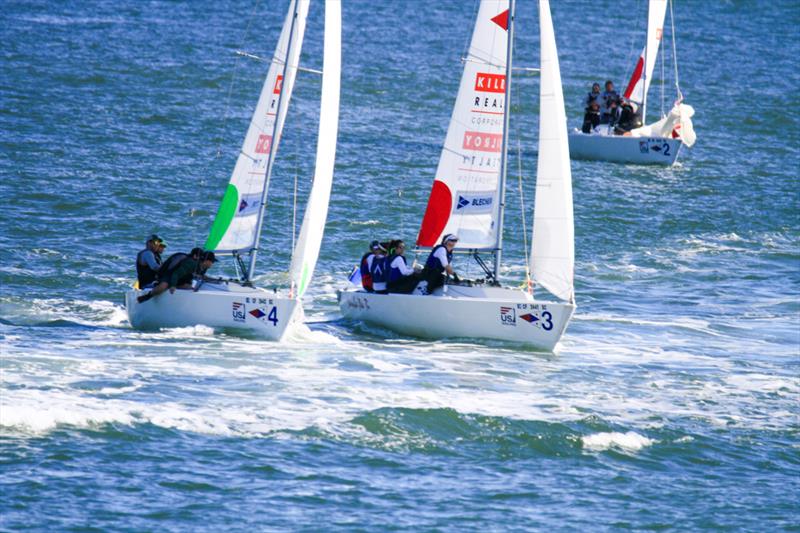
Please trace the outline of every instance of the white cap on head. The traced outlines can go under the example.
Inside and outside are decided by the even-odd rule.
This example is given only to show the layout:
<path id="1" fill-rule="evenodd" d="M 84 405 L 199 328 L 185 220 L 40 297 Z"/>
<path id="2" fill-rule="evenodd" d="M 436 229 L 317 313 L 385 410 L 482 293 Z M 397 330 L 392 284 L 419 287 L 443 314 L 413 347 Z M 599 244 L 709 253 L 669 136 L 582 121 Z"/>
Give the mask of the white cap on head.
<path id="1" fill-rule="evenodd" d="M 453 234 L 447 234 L 443 237 L 442 241 L 442 245 L 450 241 L 454 241 L 454 242 L 459 240 L 457 235 Z"/>

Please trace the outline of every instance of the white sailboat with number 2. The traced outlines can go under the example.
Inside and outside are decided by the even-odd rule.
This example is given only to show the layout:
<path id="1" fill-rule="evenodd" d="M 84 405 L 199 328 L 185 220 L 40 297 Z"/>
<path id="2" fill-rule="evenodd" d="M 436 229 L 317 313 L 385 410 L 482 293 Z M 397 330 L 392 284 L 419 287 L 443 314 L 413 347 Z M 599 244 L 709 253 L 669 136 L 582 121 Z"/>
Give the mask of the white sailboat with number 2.
<path id="1" fill-rule="evenodd" d="M 126 293 L 126 305 L 130 322 L 134 328 L 148 329 L 202 325 L 248 332 L 269 339 L 281 339 L 290 324 L 302 318 L 300 298 L 307 289 L 315 267 L 327 215 L 333 173 L 338 125 L 341 62 L 341 2 L 325 2 L 325 30 L 319 130 L 314 178 L 300 233 L 291 259 L 289 286 L 280 291 L 260 289 L 252 284 L 263 221 L 266 209 L 270 178 L 297 72 L 310 0 L 292 0 L 254 113 L 235 166 L 205 246 L 220 256 L 233 258 L 238 277 L 234 279 L 208 280 L 198 284 L 194 290 L 178 290 L 171 294 L 167 292 L 139 304 L 136 298 L 144 291 L 132 290 Z"/>
<path id="2" fill-rule="evenodd" d="M 657 122 L 634 129 L 627 135 L 615 135 L 613 126 L 600 125 L 595 132 L 585 133 L 577 129 L 569 133 L 570 157 L 577 159 L 597 160 L 636 164 L 674 165 L 683 144 L 690 148 L 695 142 L 696 138 L 691 119 L 695 112 L 691 106 L 682 103 L 683 98 L 678 82 L 677 61 L 675 57 L 675 32 L 672 28 L 673 57 L 675 68 L 675 83 L 677 91 L 677 100 L 672 109 Z M 640 107 L 642 121 L 646 123 L 647 97 L 663 34 L 663 28 L 668 0 L 649 0 L 648 26 L 645 46 L 637 62 L 623 96 Z"/>
<path id="3" fill-rule="evenodd" d="M 472 253 L 478 261 L 481 253 L 494 254 L 494 271 L 486 267 L 487 282 L 446 284 L 429 295 L 413 294 L 377 294 L 351 288 L 340 292 L 340 307 L 345 316 L 386 327 L 402 333 L 429 338 L 484 338 L 512 341 L 552 351 L 563 335 L 575 309 L 573 280 L 574 260 L 574 234 L 571 175 L 562 87 L 555 40 L 548 0 L 539 1 L 541 48 L 540 121 L 538 162 L 531 262 L 532 281 L 562 301 L 548 301 L 534 298 L 531 291 L 501 286 L 498 282 L 502 247 L 504 190 L 506 181 L 509 111 L 514 22 L 514 0 L 481 0 L 479 10 L 454 109 L 426 211 L 417 240 L 418 247 L 433 247 L 448 233 L 459 234 L 457 252 Z"/>

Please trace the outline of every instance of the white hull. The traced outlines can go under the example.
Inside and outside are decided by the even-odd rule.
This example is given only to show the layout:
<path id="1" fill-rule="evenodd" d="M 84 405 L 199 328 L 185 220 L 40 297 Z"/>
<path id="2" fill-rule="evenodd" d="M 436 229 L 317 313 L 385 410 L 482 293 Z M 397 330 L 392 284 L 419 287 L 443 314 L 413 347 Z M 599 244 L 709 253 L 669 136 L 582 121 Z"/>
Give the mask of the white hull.
<path id="1" fill-rule="evenodd" d="M 390 294 L 385 295 L 350 289 L 341 291 L 339 297 L 341 311 L 347 317 L 386 327 L 401 333 L 430 339 L 449 338 L 482 338 L 516 342 L 543 350 L 552 351 L 563 335 L 575 308 L 575 304 L 536 301 L 525 291 L 496 287 L 447 285 L 445 293 L 440 288 L 432 295 Z"/>
<path id="2" fill-rule="evenodd" d="M 302 307 L 296 298 L 282 297 L 273 292 L 258 288 L 241 286 L 235 283 L 206 283 L 198 290 L 176 290 L 174 294 L 166 292 L 143 303 L 138 303 L 136 297 L 148 291 L 131 290 L 126 293 L 126 307 L 130 324 L 135 328 L 145 330 L 203 325 L 218 329 L 238 330 L 260 337 L 273 340 L 281 340 L 290 323 L 298 319 L 302 312 Z"/>
<path id="3" fill-rule="evenodd" d="M 586 134 L 579 131 L 571 131 L 569 135 L 569 150 L 571 159 L 597 160 L 623 163 L 642 164 L 673 165 L 683 144 L 680 139 L 656 137 L 629 137 L 613 135 L 591 134 Z"/>

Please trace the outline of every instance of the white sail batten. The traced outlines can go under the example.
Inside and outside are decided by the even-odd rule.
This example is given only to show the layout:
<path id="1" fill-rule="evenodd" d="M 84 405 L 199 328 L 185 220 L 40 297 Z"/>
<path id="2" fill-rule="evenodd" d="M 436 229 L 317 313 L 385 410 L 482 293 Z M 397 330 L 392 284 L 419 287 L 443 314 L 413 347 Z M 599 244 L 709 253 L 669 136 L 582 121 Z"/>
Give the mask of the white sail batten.
<path id="1" fill-rule="evenodd" d="M 567 124 L 557 50 L 549 4 L 549 0 L 539 0 L 541 69 L 540 74 L 540 113 L 537 172 L 531 259 L 531 271 L 534 282 L 542 286 L 558 298 L 569 301 L 574 300 L 574 229 L 572 183 L 568 143 Z"/>
<path id="2" fill-rule="evenodd" d="M 269 70 L 232 174 L 205 246 L 209 251 L 246 253 L 258 248 L 258 230 L 260 219 L 263 215 L 262 202 L 268 182 L 268 175 L 278 147 L 286 114 L 294 85 L 305 29 L 309 0 L 292 0 L 278 42 Z"/>
<path id="3" fill-rule="evenodd" d="M 325 3 L 324 49 L 319 128 L 316 156 L 315 174 L 298 241 L 294 250 L 290 269 L 293 291 L 296 297 L 301 297 L 305 291 L 312 276 L 318 257 L 327 215 L 333 176 L 338 128 L 341 68 L 341 3 L 337 1 Z"/>
<path id="4" fill-rule="evenodd" d="M 654 68 L 663 34 L 663 28 L 668 0 L 649 0 L 647 37 L 646 44 L 639 58 L 623 96 L 641 105 L 645 102 L 651 81 Z"/>
<path id="5" fill-rule="evenodd" d="M 498 192 L 501 167 L 501 158 L 505 102 L 505 77 L 508 34 L 508 0 L 482 0 L 464 67 L 458 93 L 425 214 L 417 239 L 417 245 L 425 247 L 437 245 L 444 234 L 453 233 L 459 236 L 458 248 L 487 250 L 496 248 L 500 197 Z"/>

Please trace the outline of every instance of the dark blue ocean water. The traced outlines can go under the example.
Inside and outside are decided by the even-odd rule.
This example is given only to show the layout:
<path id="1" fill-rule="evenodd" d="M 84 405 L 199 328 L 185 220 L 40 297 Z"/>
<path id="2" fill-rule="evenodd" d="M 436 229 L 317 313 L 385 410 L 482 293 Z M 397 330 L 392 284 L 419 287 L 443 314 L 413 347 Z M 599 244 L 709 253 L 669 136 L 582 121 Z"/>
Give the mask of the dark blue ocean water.
<path id="1" fill-rule="evenodd" d="M 672 169 L 574 162 L 577 312 L 558 354 L 539 354 L 492 342 L 425 342 L 343 320 L 334 295 L 367 241 L 397 235 L 411 242 L 417 231 L 451 112 L 475 9 L 473 1 L 346 1 L 344 8 L 342 103 L 337 163 L 330 215 L 317 273 L 305 305 L 310 324 L 283 345 L 221 335 L 201 327 L 142 334 L 128 327 L 121 296 L 133 279 L 133 258 L 147 234 L 159 232 L 175 252 L 204 242 L 263 80 L 265 64 L 235 57 L 235 49 L 271 57 L 288 2 L 4 2 L 0 14 L 0 195 L 0 529 L 46 530 L 378 530 L 675 529 L 800 530 L 800 377 L 800 156 L 799 4 L 789 1 L 678 2 L 675 11 L 681 88 L 696 112 L 697 144 Z M 643 41 L 644 2 L 557 0 L 552 7 L 569 115 L 578 123 L 580 98 L 592 82 L 611 78 L 622 86 Z M 267 286 L 285 279 L 291 240 L 292 187 L 297 176 L 302 199 L 313 169 L 319 78 L 300 74 L 275 172 L 258 282 Z M 514 164 L 521 162 L 523 201 L 531 208 L 536 162 L 538 79 L 521 74 L 514 89 Z M 509 185 L 504 280 L 516 284 L 525 273 L 517 171 Z M 539 59 L 536 3 L 518 1 L 516 64 L 535 67 Z M 313 2 L 302 63 L 320 68 L 322 2 Z M 660 109 L 659 80 L 651 92 L 651 111 Z"/>

